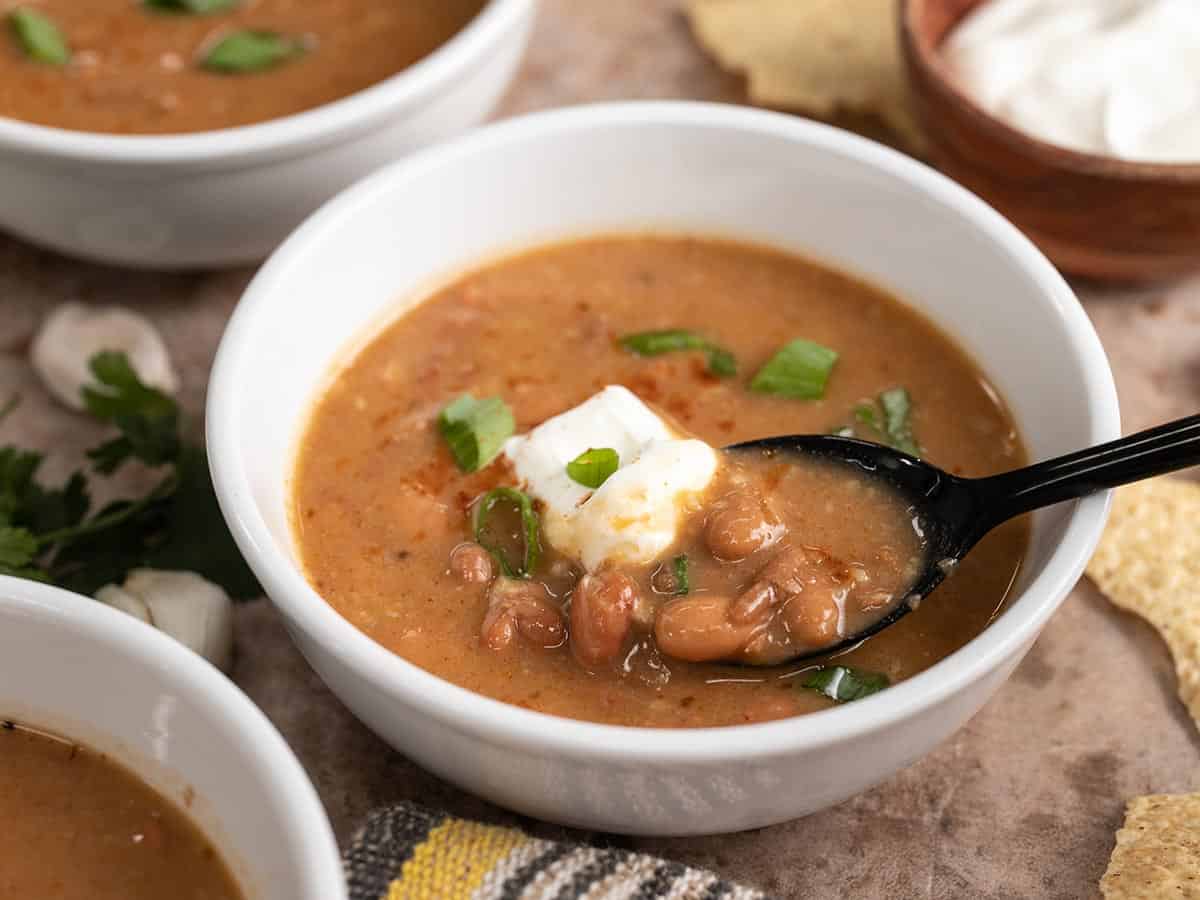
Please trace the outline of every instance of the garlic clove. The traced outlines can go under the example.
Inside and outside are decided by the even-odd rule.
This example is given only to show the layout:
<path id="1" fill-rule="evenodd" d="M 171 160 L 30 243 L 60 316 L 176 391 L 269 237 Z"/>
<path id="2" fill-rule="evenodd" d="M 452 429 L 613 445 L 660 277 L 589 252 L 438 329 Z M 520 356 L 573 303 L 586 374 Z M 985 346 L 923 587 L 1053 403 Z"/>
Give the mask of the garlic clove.
<path id="1" fill-rule="evenodd" d="M 101 588 L 95 595 L 95 599 L 102 603 L 134 617 L 148 624 L 151 623 L 150 613 L 145 603 L 138 597 L 129 593 L 117 585 L 110 584 Z"/>
<path id="2" fill-rule="evenodd" d="M 137 569 L 129 572 L 122 590 L 141 600 L 148 610 L 151 624 L 207 659 L 223 671 L 230 671 L 233 657 L 233 604 L 223 589 L 192 572 L 145 569 Z"/>
<path id="3" fill-rule="evenodd" d="M 118 307 L 91 307 L 78 303 L 65 303 L 53 310 L 42 324 L 34 339 L 31 350 L 31 364 L 51 394 L 68 407 L 78 410 L 85 409 L 81 389 L 96 382 L 88 366 L 92 356 L 103 351 L 124 352 L 142 382 L 172 395 L 178 390 L 179 380 L 161 336 L 149 320 L 130 310 Z"/>

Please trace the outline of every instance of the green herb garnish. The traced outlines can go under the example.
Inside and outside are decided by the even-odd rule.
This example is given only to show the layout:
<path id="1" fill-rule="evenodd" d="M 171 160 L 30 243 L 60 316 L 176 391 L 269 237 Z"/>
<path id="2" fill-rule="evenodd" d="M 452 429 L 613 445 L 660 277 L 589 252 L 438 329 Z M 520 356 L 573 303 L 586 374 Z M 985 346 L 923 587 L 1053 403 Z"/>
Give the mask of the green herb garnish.
<path id="1" fill-rule="evenodd" d="M 706 355 L 708 372 L 719 377 L 727 377 L 737 374 L 737 358 L 729 351 L 693 332 L 681 329 L 669 329 L 644 332 L 627 335 L 619 339 L 618 344 L 626 350 L 642 357 L 651 357 L 671 352 L 690 351 L 702 351 Z"/>
<path id="2" fill-rule="evenodd" d="M 689 568 L 689 557 L 685 554 L 681 554 L 673 559 L 674 576 L 675 584 L 675 595 L 687 595 L 690 591 Z"/>
<path id="3" fill-rule="evenodd" d="M 203 57 L 201 63 L 204 68 L 221 73 L 241 73 L 267 70 L 304 54 L 307 48 L 302 40 L 273 32 L 254 30 L 242 30 L 230 33 L 217 42 Z"/>
<path id="4" fill-rule="evenodd" d="M 706 349 L 708 369 L 710 373 L 719 377 L 730 377 L 737 374 L 737 363 L 736 358 L 731 352 L 715 346 L 711 346 Z"/>
<path id="5" fill-rule="evenodd" d="M 220 585 L 235 599 L 255 597 L 262 592 L 229 534 L 217 504 L 203 448 L 186 440 L 181 433 L 181 417 L 174 400 L 140 382 L 123 353 L 100 353 L 89 362 L 97 383 L 82 392 L 91 415 L 114 425 L 121 434 L 89 452 L 95 471 L 108 475 L 130 459 L 164 473 L 143 497 L 111 503 L 91 515 L 88 476 L 77 470 L 61 487 L 47 488 L 35 478 L 44 456 L 14 447 L 0 447 L 0 573 L 50 582 L 89 595 L 108 583 L 121 582 L 130 569 L 141 567 L 191 570 Z"/>
<path id="6" fill-rule="evenodd" d="M 10 26 L 17 41 L 27 56 L 34 61 L 59 66 L 65 65 L 70 61 L 71 52 L 65 39 L 57 26 L 49 17 L 38 11 L 28 7 L 19 7 L 12 10 L 8 15 Z"/>
<path id="7" fill-rule="evenodd" d="M 821 399 L 824 395 L 826 384 L 839 355 L 836 351 L 804 339 L 796 339 L 782 347 L 756 374 L 750 384 L 751 390 L 801 399 Z"/>
<path id="8" fill-rule="evenodd" d="M 921 457 L 923 450 L 913 434 L 911 423 L 912 402 L 908 391 L 901 386 L 881 392 L 874 402 L 864 402 L 854 407 L 853 414 L 854 424 L 835 429 L 832 433 L 839 436 L 855 437 L 865 430 L 864 437 L 889 446 L 915 457 Z"/>
<path id="9" fill-rule="evenodd" d="M 894 447 L 913 456 L 920 456 L 921 450 L 914 438 L 910 422 L 912 405 L 910 396 L 906 388 L 898 387 L 882 392 L 877 399 L 884 414 L 884 430 Z"/>
<path id="10" fill-rule="evenodd" d="M 135 458 L 151 466 L 160 466 L 175 459 L 180 455 L 179 410 L 174 400 L 157 390 L 142 384 L 123 353 L 101 352 L 91 360 L 90 366 L 97 379 L 96 386 L 82 388 L 87 410 L 96 418 L 117 425 L 120 436 L 90 451 L 88 455 L 99 472 L 110 475 L 127 460 Z"/>
<path id="11" fill-rule="evenodd" d="M 574 481 L 586 487 L 594 489 L 599 488 L 619 467 L 619 456 L 616 450 L 611 448 L 593 448 L 584 452 L 566 465 L 567 475 Z"/>
<path id="12" fill-rule="evenodd" d="M 888 687 L 891 683 L 885 675 L 843 666 L 820 667 L 800 685 L 804 688 L 816 691 L 839 703 L 854 701 L 875 693 Z"/>
<path id="13" fill-rule="evenodd" d="M 235 8 L 240 4 L 241 0 L 142 0 L 145 6 L 154 10 L 158 11 L 199 15 L 208 15 L 226 11 Z"/>
<path id="14" fill-rule="evenodd" d="M 496 560 L 504 574 L 510 577 L 529 578 L 535 569 L 540 552 L 539 522 L 530 497 L 522 491 L 509 487 L 498 487 L 487 492 L 476 504 L 472 516 L 472 528 L 476 542 L 485 548 Z M 510 537 L 519 537 L 523 548 L 522 559 L 519 565 L 512 564 L 499 536 L 494 533 L 491 520 L 495 508 L 503 503 L 515 509 L 520 519 L 520 533 L 512 533 Z"/>
<path id="15" fill-rule="evenodd" d="M 504 442 L 515 432 L 515 421 L 511 411 L 499 396 L 477 400 L 471 394 L 464 394 L 443 409 L 438 418 L 438 427 L 460 469 L 466 472 L 474 472 L 490 463 L 500 451 Z"/>

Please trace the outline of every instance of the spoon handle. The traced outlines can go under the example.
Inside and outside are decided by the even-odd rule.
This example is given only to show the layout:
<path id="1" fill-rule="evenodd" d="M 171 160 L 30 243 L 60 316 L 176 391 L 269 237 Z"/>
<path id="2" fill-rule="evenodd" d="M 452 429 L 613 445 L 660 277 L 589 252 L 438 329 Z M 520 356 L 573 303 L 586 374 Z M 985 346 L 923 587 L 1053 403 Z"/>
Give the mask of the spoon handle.
<path id="1" fill-rule="evenodd" d="M 973 481 L 972 486 L 988 520 L 993 525 L 1026 512 L 1059 502 L 1084 496 L 1121 485 L 1200 464 L 1200 415 L 1193 415 L 1101 445 L 1002 474 Z"/>

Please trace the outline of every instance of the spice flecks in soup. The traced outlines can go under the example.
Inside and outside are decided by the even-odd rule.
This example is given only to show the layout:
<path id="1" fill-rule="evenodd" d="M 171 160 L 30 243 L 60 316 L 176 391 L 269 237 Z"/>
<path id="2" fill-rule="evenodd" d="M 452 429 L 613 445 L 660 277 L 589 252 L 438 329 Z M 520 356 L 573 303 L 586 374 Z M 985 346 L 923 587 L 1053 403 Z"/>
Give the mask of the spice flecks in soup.
<path id="1" fill-rule="evenodd" d="M 0 897 L 72 900 L 162 900 L 166 898 L 203 898 L 207 900 L 242 900 L 243 896 L 210 843 L 175 807 L 150 788 L 98 752 L 5 722 L 0 729 L 0 888 Z"/>
<path id="2" fill-rule="evenodd" d="M 980 633 L 1003 602 L 1027 544 L 1026 525 L 1008 524 L 985 539 L 948 582 L 905 619 L 815 673 L 812 665 L 778 664 L 806 648 L 826 645 L 903 597 L 922 547 L 904 507 L 886 488 L 832 466 L 720 453 L 716 473 L 694 492 L 651 553 L 615 560 L 551 538 L 542 524 L 568 496 L 597 497 L 630 461 L 620 428 L 558 447 L 543 479 L 522 475 L 498 446 L 496 427 L 525 435 L 619 384 L 677 440 L 695 440 L 716 448 L 768 435 L 838 431 L 893 444 L 959 474 L 984 475 L 1021 465 L 1025 458 L 1007 412 L 970 360 L 931 324 L 881 290 L 811 262 L 767 249 L 720 241 L 657 237 L 615 237 L 549 246 L 471 272 L 416 306 L 385 330 L 340 373 L 314 410 L 294 472 L 294 528 L 309 578 L 332 606 L 380 643 L 435 674 L 496 699 L 564 716 L 642 726 L 726 725 L 796 715 L 870 692 L 923 670 Z M 440 427 L 438 413 L 457 402 L 454 430 Z M 475 404 L 496 414 L 471 417 Z M 537 483 L 552 476 L 561 492 Z"/>
<path id="3" fill-rule="evenodd" d="M 33 9 L 43 27 L 30 35 L 5 21 L 0 40 L 0 115 L 64 129 L 117 134 L 185 133 L 247 125 L 315 108 L 370 87 L 424 58 L 459 32 L 483 7 L 483 0 L 420 0 L 380 3 L 369 0 L 242 0 L 230 3 L 129 0 L 42 0 L 8 6 Z M 54 28 L 57 38 L 47 52 L 45 27 Z M 0 17 L 10 12 L 0 3 Z"/>

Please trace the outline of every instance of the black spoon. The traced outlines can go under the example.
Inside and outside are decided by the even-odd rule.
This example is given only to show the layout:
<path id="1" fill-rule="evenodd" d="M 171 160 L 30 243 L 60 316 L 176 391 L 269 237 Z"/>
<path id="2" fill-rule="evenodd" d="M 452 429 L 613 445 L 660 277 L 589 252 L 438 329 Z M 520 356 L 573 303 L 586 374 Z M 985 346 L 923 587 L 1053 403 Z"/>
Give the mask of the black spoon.
<path id="1" fill-rule="evenodd" d="M 1200 415 L 1194 415 L 1112 442 L 987 478 L 961 478 L 892 448 L 856 439 L 814 435 L 779 436 L 742 443 L 725 448 L 732 451 L 757 451 L 774 455 L 793 454 L 849 465 L 859 473 L 885 481 L 908 502 L 924 536 L 926 551 L 924 565 L 905 601 L 870 626 L 830 646 L 796 654 L 795 660 L 828 655 L 848 648 L 894 624 L 932 592 L 984 535 L 1000 524 L 1030 511 L 1200 463 Z"/>

